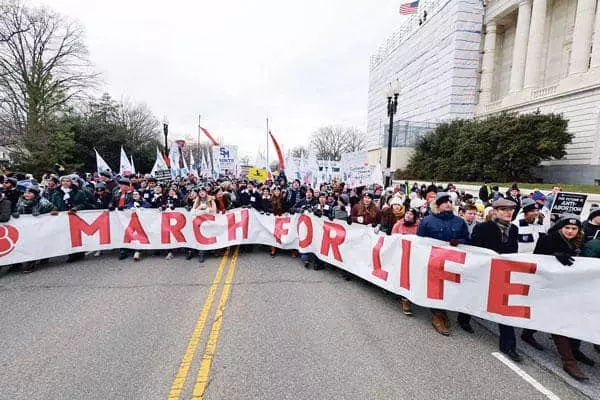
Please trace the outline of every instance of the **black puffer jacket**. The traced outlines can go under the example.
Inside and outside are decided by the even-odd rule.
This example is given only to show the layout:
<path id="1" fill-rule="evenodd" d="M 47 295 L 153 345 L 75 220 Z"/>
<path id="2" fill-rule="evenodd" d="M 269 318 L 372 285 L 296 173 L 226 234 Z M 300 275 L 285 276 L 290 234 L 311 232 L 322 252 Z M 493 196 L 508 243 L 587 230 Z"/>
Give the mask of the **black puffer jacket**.
<path id="1" fill-rule="evenodd" d="M 12 213 L 11 212 L 11 203 L 8 199 L 2 198 L 0 200 L 0 223 L 8 222 L 10 218 Z"/>

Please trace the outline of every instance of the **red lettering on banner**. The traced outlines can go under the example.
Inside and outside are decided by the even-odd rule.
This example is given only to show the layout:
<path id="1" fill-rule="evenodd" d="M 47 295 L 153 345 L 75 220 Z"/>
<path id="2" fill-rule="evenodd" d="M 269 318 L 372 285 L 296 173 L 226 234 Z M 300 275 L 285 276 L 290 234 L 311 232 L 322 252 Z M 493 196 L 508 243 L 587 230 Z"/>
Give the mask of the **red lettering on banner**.
<path id="1" fill-rule="evenodd" d="M 185 243 L 186 239 L 181 231 L 184 227 L 186 223 L 185 215 L 179 212 L 162 212 L 161 235 L 161 244 L 171 244 L 171 233 L 177 242 L 181 243 Z M 174 225 L 171 224 L 172 220 L 176 220 Z"/>
<path id="2" fill-rule="evenodd" d="M 529 285 L 516 283 L 511 283 L 511 273 L 515 272 L 535 274 L 538 266 L 534 263 L 497 259 L 491 259 L 490 278 L 487 311 L 505 316 L 524 318 L 529 319 L 531 314 L 530 307 L 526 306 L 508 305 L 509 295 L 519 295 L 528 296 L 529 292 Z"/>
<path id="3" fill-rule="evenodd" d="M 242 229 L 243 240 L 248 238 L 249 213 L 247 209 L 243 209 L 240 211 L 241 215 L 241 221 L 236 221 L 236 216 L 235 212 L 231 212 L 227 214 L 228 228 L 228 241 L 234 241 L 237 239 L 236 230 L 240 228 Z"/>
<path id="4" fill-rule="evenodd" d="M 306 228 L 306 238 L 299 240 L 299 247 L 304 248 L 308 247 L 312 242 L 313 238 L 313 227 L 311 218 L 307 215 L 303 214 L 299 216 L 297 223 L 298 236 L 300 236 L 300 224 L 304 224 Z"/>
<path id="5" fill-rule="evenodd" d="M 287 226 L 283 226 L 290 223 L 291 219 L 290 217 L 275 217 L 275 221 L 274 236 L 276 240 L 276 242 L 280 244 L 282 243 L 281 238 L 283 235 L 287 235 L 289 232 L 289 230 Z"/>
<path id="6" fill-rule="evenodd" d="M 372 275 L 373 275 L 387 282 L 388 275 L 388 271 L 383 270 L 381 265 L 380 258 L 380 252 L 385 240 L 385 236 L 380 236 L 378 241 L 372 250 L 372 260 L 373 268 Z"/>
<path id="7" fill-rule="evenodd" d="M 211 214 L 205 214 L 197 216 L 192 223 L 193 230 L 196 240 L 199 244 L 208 245 L 216 244 L 217 240 L 215 236 L 204 236 L 201 231 L 202 224 L 208 221 L 213 222 L 215 221 L 215 216 Z"/>
<path id="8" fill-rule="evenodd" d="M 405 289 L 410 290 L 410 267 L 411 247 L 412 241 L 402 239 L 402 253 L 400 275 L 400 286 Z"/>
<path id="9" fill-rule="evenodd" d="M 124 243 L 130 243 L 135 240 L 141 244 L 149 244 L 149 240 L 142 225 L 136 212 L 132 212 L 129 224 L 125 231 L 124 239 Z"/>
<path id="10" fill-rule="evenodd" d="M 434 299 L 443 300 L 444 294 L 444 281 L 448 281 L 460 284 L 461 278 L 460 274 L 449 272 L 445 270 L 445 261 L 451 261 L 457 263 L 464 264 L 466 253 L 460 251 L 432 246 L 428 264 L 428 275 L 427 298 Z"/>
<path id="11" fill-rule="evenodd" d="M 340 251 L 339 247 L 345 240 L 346 232 L 344 227 L 338 224 L 326 221 L 325 221 L 323 225 L 323 236 L 321 246 L 321 254 L 328 257 L 330 248 L 332 249 L 334 257 L 338 262 L 343 262 Z M 336 232 L 334 236 L 331 236 L 332 232 Z"/>
<path id="12" fill-rule="evenodd" d="M 110 244 L 110 219 L 108 211 L 103 211 L 90 225 L 88 223 L 76 214 L 68 214 L 69 222 L 69 226 L 71 242 L 72 247 L 82 247 L 82 232 L 89 236 L 93 235 L 97 232 L 99 232 L 100 240 L 100 244 Z"/>

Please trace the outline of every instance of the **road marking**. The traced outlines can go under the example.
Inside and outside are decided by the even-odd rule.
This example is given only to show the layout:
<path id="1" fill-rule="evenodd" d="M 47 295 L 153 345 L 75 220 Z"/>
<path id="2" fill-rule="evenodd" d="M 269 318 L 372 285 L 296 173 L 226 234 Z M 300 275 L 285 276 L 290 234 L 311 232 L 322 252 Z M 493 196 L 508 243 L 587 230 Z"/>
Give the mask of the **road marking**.
<path id="1" fill-rule="evenodd" d="M 202 400 L 208 383 L 212 361 L 214 356 L 223 319 L 223 314 L 229 295 L 233 278 L 235 272 L 239 250 L 239 245 L 232 256 L 230 266 L 219 302 L 215 317 L 208 340 L 194 387 L 192 399 L 197 400 Z"/>
<path id="2" fill-rule="evenodd" d="M 172 384 L 168 397 L 169 400 L 179 400 L 192 362 L 196 352 L 202 333 L 204 327 L 212 306 L 219 285 L 222 279 L 223 273 L 228 260 L 229 252 L 227 248 L 220 263 L 201 312 L 198 319 L 185 352 L 177 374 Z"/>
<path id="3" fill-rule="evenodd" d="M 533 386 L 537 390 L 546 396 L 549 400 L 561 400 L 558 396 L 548 389 L 541 384 L 526 372 L 519 367 L 514 363 L 507 358 L 502 354 L 498 352 L 495 352 L 491 354 L 498 359 L 516 373 L 527 382 Z"/>

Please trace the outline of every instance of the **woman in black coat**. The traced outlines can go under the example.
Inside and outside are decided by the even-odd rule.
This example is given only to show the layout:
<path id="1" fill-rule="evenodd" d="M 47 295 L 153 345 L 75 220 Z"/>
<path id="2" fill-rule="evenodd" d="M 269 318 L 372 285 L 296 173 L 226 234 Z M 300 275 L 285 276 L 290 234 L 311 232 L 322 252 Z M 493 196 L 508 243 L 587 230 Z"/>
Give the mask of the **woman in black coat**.
<path id="1" fill-rule="evenodd" d="M 575 260 L 573 257 L 578 256 L 584 241 L 584 236 L 582 230 L 581 223 L 578 217 L 573 215 L 564 215 L 556 224 L 550 228 L 547 235 L 540 237 L 535 247 L 534 254 L 552 255 L 562 264 L 566 266 L 572 266 Z M 552 337 L 563 362 L 563 368 L 570 376 L 579 381 L 584 381 L 589 379 L 579 368 L 576 361 L 580 361 L 588 365 L 593 366 L 594 362 L 581 352 L 580 348 L 581 340 L 570 338 L 560 335 L 553 334 Z M 523 340 L 539 350 L 543 349 L 541 345 L 532 337 L 535 331 L 526 329 L 521 336 Z"/>

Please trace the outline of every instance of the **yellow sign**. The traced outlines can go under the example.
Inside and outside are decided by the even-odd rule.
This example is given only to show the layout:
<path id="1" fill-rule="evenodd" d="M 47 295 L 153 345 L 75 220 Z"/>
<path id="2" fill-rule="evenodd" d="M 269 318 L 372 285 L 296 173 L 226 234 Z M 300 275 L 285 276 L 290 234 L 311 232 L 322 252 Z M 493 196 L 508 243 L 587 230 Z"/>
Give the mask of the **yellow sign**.
<path id="1" fill-rule="evenodd" d="M 254 168 L 250 168 L 248 172 L 247 177 L 250 181 L 251 180 L 261 183 L 264 183 L 268 178 L 268 172 L 266 169 Z"/>

